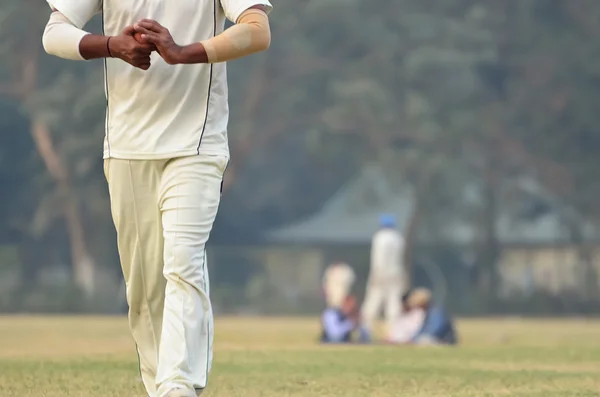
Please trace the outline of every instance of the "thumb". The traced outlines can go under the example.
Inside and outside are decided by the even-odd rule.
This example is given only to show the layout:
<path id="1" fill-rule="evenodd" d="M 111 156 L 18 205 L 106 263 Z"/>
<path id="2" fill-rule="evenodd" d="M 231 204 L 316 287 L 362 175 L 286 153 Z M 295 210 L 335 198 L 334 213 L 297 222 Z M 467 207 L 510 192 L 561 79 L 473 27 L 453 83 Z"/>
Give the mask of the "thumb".
<path id="1" fill-rule="evenodd" d="M 136 33 L 136 31 L 134 27 L 134 25 L 130 25 L 126 27 L 122 32 L 123 35 L 132 36 Z"/>

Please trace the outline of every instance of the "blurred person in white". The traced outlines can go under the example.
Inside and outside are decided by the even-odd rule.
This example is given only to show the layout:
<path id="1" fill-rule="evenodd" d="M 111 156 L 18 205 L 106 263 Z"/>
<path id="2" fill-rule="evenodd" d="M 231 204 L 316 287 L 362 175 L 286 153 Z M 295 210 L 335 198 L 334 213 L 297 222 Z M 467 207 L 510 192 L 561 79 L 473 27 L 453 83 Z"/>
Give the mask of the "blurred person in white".
<path id="1" fill-rule="evenodd" d="M 330 308 L 340 308 L 346 298 L 350 293 L 355 280 L 355 272 L 348 264 L 340 260 L 338 260 L 329 265 L 324 274 L 322 284 L 327 306 Z"/>
<path id="2" fill-rule="evenodd" d="M 138 350 L 142 380 L 150 397 L 197 397 L 206 386 L 212 361 L 213 323 L 205 249 L 220 202 L 223 175 L 229 160 L 227 132 L 228 116 L 228 94 L 225 62 L 268 49 L 271 39 L 268 16 L 271 6 L 268 0 L 181 0 L 174 2 L 163 0 L 47 0 L 53 9 L 42 39 L 47 52 L 62 58 L 76 60 L 104 59 L 107 104 L 104 149 L 104 168 L 110 195 L 112 216 L 117 230 L 119 252 L 126 285 L 130 327 Z M 83 30 L 88 21 L 97 13 L 103 14 L 103 35 L 91 34 Z M 225 30 L 226 18 L 235 24 Z"/>
<path id="3" fill-rule="evenodd" d="M 371 335 L 373 325 L 383 308 L 386 325 L 386 334 L 390 332 L 394 322 L 400 314 L 400 301 L 406 281 L 403 260 L 405 245 L 404 238 L 396 228 L 396 221 L 394 215 L 385 214 L 380 217 L 380 228 L 374 235 L 372 239 L 370 262 L 370 269 L 362 311 L 363 332 Z"/>
<path id="4" fill-rule="evenodd" d="M 412 292 L 409 291 L 403 295 L 401 300 L 402 312 L 394 322 L 390 330 L 387 338 L 387 342 L 393 344 L 409 344 L 417 334 L 423 327 L 426 315 L 425 310 L 421 307 L 410 308 L 409 301 Z"/>

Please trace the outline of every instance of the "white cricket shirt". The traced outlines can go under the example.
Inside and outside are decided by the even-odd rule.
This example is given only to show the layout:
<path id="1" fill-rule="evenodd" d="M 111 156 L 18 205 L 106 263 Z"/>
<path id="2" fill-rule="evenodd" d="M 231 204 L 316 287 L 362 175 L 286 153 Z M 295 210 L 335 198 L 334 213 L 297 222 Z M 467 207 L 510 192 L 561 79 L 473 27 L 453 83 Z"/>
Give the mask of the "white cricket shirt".
<path id="1" fill-rule="evenodd" d="M 371 253 L 371 265 L 370 276 L 374 282 L 385 282 L 403 276 L 403 256 L 405 247 L 405 243 L 404 239 L 400 233 L 393 229 L 381 229 L 375 233 L 372 240 Z"/>
<path id="2" fill-rule="evenodd" d="M 348 265 L 344 263 L 336 263 L 328 267 L 323 278 L 323 286 L 325 293 L 328 307 L 340 307 L 346 297 L 350 292 L 355 279 L 355 274 L 353 269 Z"/>
<path id="3" fill-rule="evenodd" d="M 355 280 L 355 274 L 353 269 L 348 265 L 344 263 L 340 263 L 338 264 L 334 264 L 329 266 L 325 272 L 323 279 L 323 285 L 325 289 L 334 286 L 341 286 L 349 290 L 352 286 Z"/>
<path id="4" fill-rule="evenodd" d="M 401 315 L 394 322 L 389 333 L 388 338 L 389 341 L 395 343 L 407 343 L 411 341 L 421 329 L 425 320 L 426 314 L 424 310 L 420 309 L 413 309 L 408 312 Z"/>
<path id="5" fill-rule="evenodd" d="M 104 158 L 135 159 L 162 159 L 201 154 L 229 155 L 227 136 L 227 127 L 229 114 L 226 63 L 183 65 L 168 65 L 157 53 L 153 53 L 151 58 L 152 66 L 146 71 L 135 68 L 119 59 L 111 58 L 105 60 L 105 88 L 107 100 Z M 177 44 L 187 45 L 211 38 L 223 31 L 226 18 L 235 22 L 244 11 L 255 5 L 265 5 L 269 11 L 272 7 L 269 0 L 46 0 L 80 29 L 97 13 L 102 13 L 104 34 L 108 36 L 116 36 L 127 26 L 145 18 L 153 19 L 168 28 Z"/>

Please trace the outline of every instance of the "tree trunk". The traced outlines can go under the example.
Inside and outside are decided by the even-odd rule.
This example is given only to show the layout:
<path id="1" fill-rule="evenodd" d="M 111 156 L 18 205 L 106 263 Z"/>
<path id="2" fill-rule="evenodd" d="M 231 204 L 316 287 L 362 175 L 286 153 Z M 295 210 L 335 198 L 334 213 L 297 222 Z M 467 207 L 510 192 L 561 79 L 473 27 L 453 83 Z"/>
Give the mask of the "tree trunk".
<path id="1" fill-rule="evenodd" d="M 94 293 L 94 271 L 95 263 L 87 248 L 85 239 L 83 222 L 77 202 L 71 190 L 69 180 L 69 175 L 67 170 L 53 146 L 51 134 L 46 124 L 38 120 L 34 120 L 31 127 L 31 133 L 37 148 L 49 172 L 56 181 L 62 199 L 63 207 L 63 212 L 66 222 L 70 239 L 72 264 L 74 280 L 77 286 L 84 292 L 87 297 L 91 297 Z"/>
<path id="2" fill-rule="evenodd" d="M 19 296 L 24 296 L 29 293 L 37 281 L 37 271 L 38 269 L 37 264 L 40 258 L 38 252 L 35 248 L 35 241 L 27 235 L 24 235 L 19 238 L 20 242 L 18 246 L 18 256 L 20 265 L 19 268 Z"/>
<path id="3" fill-rule="evenodd" d="M 584 242 L 578 250 L 579 265 L 583 267 L 584 281 L 584 298 L 587 302 L 596 301 L 598 296 L 598 275 L 594 263 L 592 250 L 590 246 Z"/>
<path id="4" fill-rule="evenodd" d="M 588 302 L 596 300 L 598 296 L 598 274 L 594 264 L 594 245 L 587 244 L 585 235 L 582 229 L 581 220 L 578 219 L 571 223 L 570 228 L 571 243 L 577 247 L 578 271 L 580 277 L 579 284 L 581 287 L 580 294 L 580 298 Z"/>
<path id="5" fill-rule="evenodd" d="M 428 193 L 429 193 L 432 180 L 435 172 L 429 167 L 425 167 L 416 184 L 413 206 L 412 212 L 406 227 L 405 235 L 406 247 L 404 254 L 404 259 L 406 275 L 406 281 L 405 290 L 408 290 L 413 284 L 415 261 L 415 254 L 417 243 L 419 227 L 422 218 L 426 210 L 423 204 Z"/>
<path id="6" fill-rule="evenodd" d="M 77 203 L 71 191 L 67 169 L 63 164 L 58 154 L 54 149 L 50 132 L 48 126 L 43 122 L 31 116 L 31 135 L 42 158 L 49 172 L 56 182 L 60 193 L 63 197 L 63 210 L 70 238 L 73 273 L 75 283 L 88 297 L 93 295 L 94 289 L 93 279 L 94 269 L 94 261 L 86 247 L 83 224 Z M 22 52 L 14 55 L 20 57 L 20 69 L 15 71 L 14 75 L 19 77 L 6 86 L 0 86 L 0 92 L 10 96 L 20 101 L 25 102 L 35 94 L 38 84 L 38 70 L 40 65 L 39 54 L 40 56 L 39 40 L 36 31 L 32 30 L 28 36 L 23 41 Z M 30 7 L 37 7 L 34 2 L 30 2 Z"/>
<path id="7" fill-rule="evenodd" d="M 410 289 L 413 284 L 414 270 L 414 254 L 418 229 L 418 224 L 420 220 L 422 211 L 422 206 L 416 194 L 416 198 L 414 204 L 412 212 L 406 227 L 405 236 L 406 247 L 404 252 L 405 274 L 405 281 L 404 290 L 406 291 Z"/>
<path id="8" fill-rule="evenodd" d="M 497 191 L 498 182 L 497 165 L 491 158 L 487 163 L 484 172 L 484 213 L 482 218 L 483 222 L 482 229 L 484 238 L 480 246 L 478 262 L 479 267 L 477 285 L 478 289 L 483 293 L 495 298 L 499 280 L 498 277 L 497 265 L 500 254 L 500 249 L 496 229 L 497 231 L 496 223 L 498 218 Z"/>

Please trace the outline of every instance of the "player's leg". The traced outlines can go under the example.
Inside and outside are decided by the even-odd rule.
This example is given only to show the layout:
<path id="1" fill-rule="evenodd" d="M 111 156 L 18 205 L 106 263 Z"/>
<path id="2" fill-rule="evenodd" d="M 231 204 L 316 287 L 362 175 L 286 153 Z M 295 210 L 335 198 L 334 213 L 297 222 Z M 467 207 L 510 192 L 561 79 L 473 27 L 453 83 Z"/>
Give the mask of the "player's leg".
<path id="1" fill-rule="evenodd" d="M 361 314 L 363 329 L 367 332 L 372 332 L 374 323 L 380 313 L 384 298 L 383 291 L 380 285 L 368 282 L 364 302 L 361 309 Z"/>
<path id="2" fill-rule="evenodd" d="M 401 307 L 400 303 L 402 292 L 402 286 L 400 281 L 394 282 L 389 285 L 385 293 L 385 302 L 384 315 L 386 327 L 386 333 L 389 334 L 392 328 L 394 323 L 398 318 L 401 311 Z"/>
<path id="3" fill-rule="evenodd" d="M 170 160 L 165 168 L 161 185 L 161 207 L 165 241 L 164 258 L 164 274 L 167 280 L 163 326 L 157 379 L 158 397 L 165 397 L 174 389 L 182 389 L 175 392 L 186 396 L 192 395 L 195 388 L 198 393 L 206 386 L 212 358 L 213 325 L 205 247 L 215 219 L 220 201 L 222 177 L 227 163 L 226 157 L 192 156 Z"/>
<path id="4" fill-rule="evenodd" d="M 109 187 L 112 214 L 117 232 L 119 253 L 126 284 L 127 299 L 129 306 L 129 323 L 138 352 L 140 363 L 140 370 L 144 384 L 149 395 L 154 396 L 156 389 L 155 382 L 158 358 L 158 352 L 162 328 L 162 319 L 164 304 L 164 294 L 166 282 L 162 273 L 163 265 L 163 243 L 161 218 L 157 199 L 161 172 L 164 162 L 156 161 L 134 161 L 111 159 L 105 161 L 105 172 Z"/>

